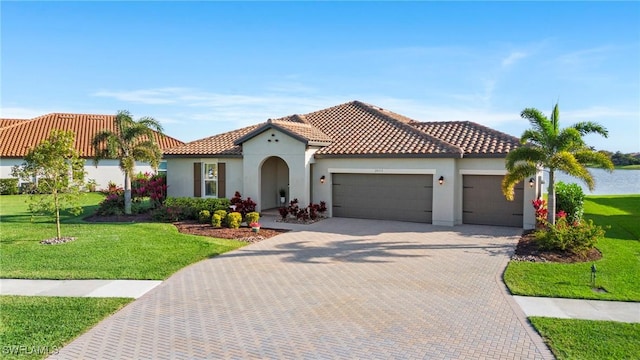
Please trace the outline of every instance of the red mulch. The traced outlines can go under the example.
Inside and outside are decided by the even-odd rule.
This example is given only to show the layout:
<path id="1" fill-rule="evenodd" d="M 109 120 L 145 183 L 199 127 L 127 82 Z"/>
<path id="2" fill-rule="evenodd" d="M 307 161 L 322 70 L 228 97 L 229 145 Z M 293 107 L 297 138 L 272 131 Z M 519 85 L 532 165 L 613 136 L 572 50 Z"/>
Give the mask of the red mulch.
<path id="1" fill-rule="evenodd" d="M 602 258 L 602 254 L 598 249 L 594 248 L 584 254 L 576 254 L 569 252 L 564 252 L 544 251 L 539 249 L 535 239 L 534 233 L 532 231 L 526 232 L 521 236 L 516 249 L 515 256 L 511 259 L 524 261 L 543 262 L 557 262 L 564 263 L 587 262 L 598 260 Z"/>
<path id="2" fill-rule="evenodd" d="M 225 228 L 216 228 L 209 224 L 203 224 L 193 221 L 182 221 L 174 223 L 179 232 L 188 234 L 212 237 L 216 238 L 233 239 L 244 241 L 254 242 L 272 237 L 288 231 L 289 230 L 282 229 L 260 228 L 258 233 L 253 232 L 251 228 L 247 227 L 241 227 L 237 229 Z"/>
<path id="3" fill-rule="evenodd" d="M 232 239 L 249 242 L 257 242 L 280 234 L 289 231 L 284 229 L 261 228 L 258 233 L 253 232 L 251 228 L 247 227 L 242 227 L 237 229 L 223 228 L 215 228 L 209 224 L 202 224 L 195 221 L 180 221 L 172 224 L 177 228 L 179 232 L 188 234 L 227 239 Z M 145 214 L 122 215 L 112 216 L 101 216 L 93 215 L 85 218 L 85 221 L 101 223 L 108 222 L 152 222 L 150 214 Z"/>

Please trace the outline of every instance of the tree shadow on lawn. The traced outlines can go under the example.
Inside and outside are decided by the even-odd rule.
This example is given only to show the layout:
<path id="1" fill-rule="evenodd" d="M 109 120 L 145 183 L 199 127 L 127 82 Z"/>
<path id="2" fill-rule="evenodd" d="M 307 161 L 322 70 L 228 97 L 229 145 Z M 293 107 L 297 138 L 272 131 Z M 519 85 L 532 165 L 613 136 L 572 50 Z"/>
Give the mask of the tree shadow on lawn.
<path id="1" fill-rule="evenodd" d="M 640 197 L 631 197 L 623 200 L 619 198 L 603 198 L 597 197 L 588 199 L 589 201 L 599 205 L 617 209 L 626 212 L 627 214 L 604 215 L 600 214 L 589 214 L 584 217 L 592 220 L 597 225 L 603 226 L 610 225 L 610 229 L 606 229 L 606 237 L 625 240 L 640 240 L 640 215 L 638 215 L 640 207 Z"/>
<path id="2" fill-rule="evenodd" d="M 321 264 L 331 262 L 372 263 L 383 263 L 392 262 L 391 258 L 408 258 L 431 257 L 435 255 L 431 250 L 463 250 L 467 253 L 485 253 L 491 256 L 507 256 L 513 253 L 514 247 L 509 244 L 488 244 L 484 245 L 464 244 L 429 244 L 374 241 L 370 239 L 352 239 L 346 240 L 331 241 L 320 245 L 312 245 L 305 241 L 290 242 L 277 245 L 272 249 L 248 248 L 242 248 L 223 256 L 228 257 L 235 257 L 284 255 L 282 262 L 293 262 Z"/>

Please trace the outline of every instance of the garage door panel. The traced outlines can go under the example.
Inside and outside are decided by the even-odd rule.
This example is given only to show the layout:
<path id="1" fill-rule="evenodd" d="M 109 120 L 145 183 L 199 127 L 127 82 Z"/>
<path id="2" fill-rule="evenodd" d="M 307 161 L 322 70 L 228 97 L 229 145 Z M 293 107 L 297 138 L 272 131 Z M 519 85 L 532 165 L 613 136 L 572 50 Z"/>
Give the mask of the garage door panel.
<path id="1" fill-rule="evenodd" d="M 523 201 L 524 183 L 519 183 L 515 189 L 515 196 L 514 201 L 508 201 L 504 196 L 501 189 L 502 176 L 480 175 L 463 175 L 463 223 L 471 224 L 507 226 L 521 227 L 523 223 Z"/>
<path id="2" fill-rule="evenodd" d="M 383 219 L 422 222 L 431 222 L 432 192 L 432 175 L 366 174 L 333 174 L 332 182 L 333 198 L 333 216 L 375 219 Z"/>

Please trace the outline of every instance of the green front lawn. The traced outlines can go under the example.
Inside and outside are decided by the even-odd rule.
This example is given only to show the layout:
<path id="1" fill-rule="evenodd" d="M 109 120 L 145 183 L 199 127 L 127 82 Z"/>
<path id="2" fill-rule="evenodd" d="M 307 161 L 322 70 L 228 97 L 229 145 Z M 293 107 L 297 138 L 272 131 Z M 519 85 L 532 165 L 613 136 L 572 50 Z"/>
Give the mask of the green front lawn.
<path id="1" fill-rule="evenodd" d="M 596 225 L 611 227 L 606 230 L 606 238 L 599 241 L 596 247 L 602 252 L 603 258 L 595 263 L 597 270 L 597 278 L 596 285 L 605 289 L 605 293 L 594 292 L 591 287 L 591 263 L 562 264 L 558 263 L 538 263 L 511 261 L 504 274 L 504 279 L 511 292 L 516 295 L 630 301 L 640 301 L 640 238 L 640 195 L 624 195 L 620 196 L 588 196 L 585 202 L 585 218 L 593 220 Z"/>
<path id="2" fill-rule="evenodd" d="M 0 296 L 0 343 L 2 347 L 1 357 L 5 359 L 41 359 L 54 354 L 73 339 L 93 326 L 110 314 L 114 313 L 132 300 L 120 298 L 84 298 L 50 297 Z"/>
<path id="3" fill-rule="evenodd" d="M 544 339 L 559 360 L 566 359 L 598 360 L 605 359 L 637 359 L 640 353 L 640 324 L 634 323 L 624 323 L 604 321 L 591 321 L 571 319 L 561 319 L 532 317 L 528 318 Z"/>
<path id="4" fill-rule="evenodd" d="M 35 217 L 33 221 L 25 203 L 27 196 L 0 196 L 0 251 L 2 258 L 0 278 L 56 279 L 165 279 L 178 270 L 190 264 L 243 246 L 243 242 L 182 234 L 171 224 L 157 223 L 87 223 L 80 217 L 66 216 L 62 223 L 62 236 L 73 236 L 77 239 L 70 243 L 54 245 L 43 245 L 38 242 L 55 236 L 55 224 L 43 217 Z M 86 211 L 82 216 L 90 215 L 103 198 L 102 194 L 87 194 L 83 200 Z"/>

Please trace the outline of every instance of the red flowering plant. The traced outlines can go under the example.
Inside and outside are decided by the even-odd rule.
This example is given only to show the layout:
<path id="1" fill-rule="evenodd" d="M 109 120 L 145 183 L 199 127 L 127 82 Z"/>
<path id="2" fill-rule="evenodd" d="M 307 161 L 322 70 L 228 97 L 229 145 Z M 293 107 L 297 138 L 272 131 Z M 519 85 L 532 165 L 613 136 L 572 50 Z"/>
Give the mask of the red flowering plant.
<path id="1" fill-rule="evenodd" d="M 540 198 L 531 201 L 535 210 L 536 223 L 536 227 L 539 228 L 543 227 L 546 222 L 547 217 L 548 213 L 546 202 L 546 201 Z"/>

